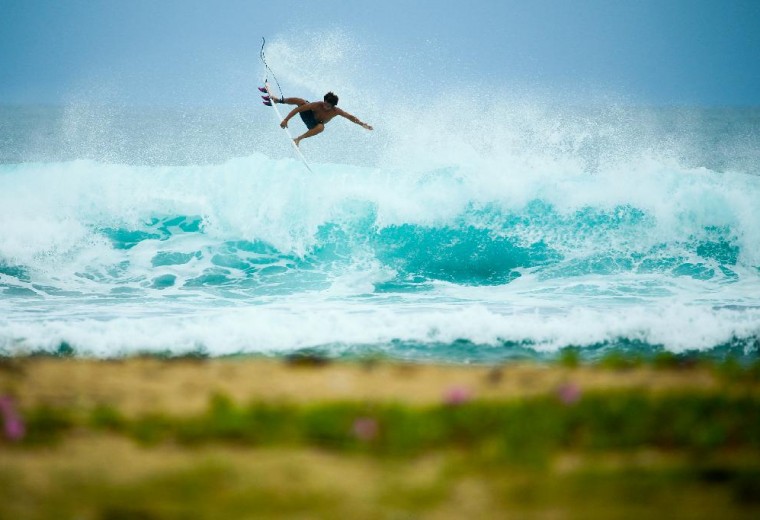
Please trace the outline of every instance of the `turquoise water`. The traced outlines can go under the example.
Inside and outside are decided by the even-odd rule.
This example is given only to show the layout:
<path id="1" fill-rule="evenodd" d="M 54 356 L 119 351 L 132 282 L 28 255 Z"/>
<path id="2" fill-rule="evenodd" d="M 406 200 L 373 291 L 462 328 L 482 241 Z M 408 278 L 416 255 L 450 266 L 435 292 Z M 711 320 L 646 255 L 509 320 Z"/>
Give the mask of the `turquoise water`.
<path id="1" fill-rule="evenodd" d="M 1 107 L 0 161 L 0 351 L 5 354 L 72 349 L 77 353 L 107 357 L 139 352 L 284 355 L 304 349 L 335 356 L 386 355 L 394 358 L 456 362 L 495 362 L 512 359 L 551 357 L 564 347 L 575 346 L 591 357 L 610 351 L 757 355 L 760 338 L 760 110 L 748 109 L 563 108 L 538 104 L 482 106 L 454 125 L 441 100 L 434 106 L 376 113 L 376 132 L 363 134 L 347 122 L 333 124 L 324 135 L 302 145 L 316 172 L 311 176 L 295 158 L 265 108 L 195 109 L 88 107 Z"/>

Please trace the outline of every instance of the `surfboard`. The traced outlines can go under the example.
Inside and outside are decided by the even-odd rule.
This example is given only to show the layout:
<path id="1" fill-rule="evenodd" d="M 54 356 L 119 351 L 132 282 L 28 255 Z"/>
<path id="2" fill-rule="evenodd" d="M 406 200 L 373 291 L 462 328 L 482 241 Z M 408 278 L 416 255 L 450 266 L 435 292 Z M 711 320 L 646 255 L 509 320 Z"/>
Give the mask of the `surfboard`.
<path id="1" fill-rule="evenodd" d="M 289 131 L 290 130 L 286 127 L 282 129 L 287 136 L 289 141 L 293 147 L 296 154 L 310 173 L 314 173 L 310 166 L 303 155 L 299 148 L 295 143 L 292 136 Z M 284 119 L 279 110 L 276 103 L 272 101 L 271 105 L 277 118 L 277 122 L 278 128 L 283 119 Z M 268 82 L 265 82 L 264 87 L 271 99 L 275 97 L 272 93 Z"/>

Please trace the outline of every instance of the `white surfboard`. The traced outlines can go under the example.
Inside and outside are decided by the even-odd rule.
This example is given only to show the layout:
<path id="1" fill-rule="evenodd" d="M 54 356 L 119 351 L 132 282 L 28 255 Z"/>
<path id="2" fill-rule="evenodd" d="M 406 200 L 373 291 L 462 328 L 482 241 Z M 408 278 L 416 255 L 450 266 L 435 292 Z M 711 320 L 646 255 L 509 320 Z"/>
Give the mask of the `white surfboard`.
<path id="1" fill-rule="evenodd" d="M 283 128 L 283 129 L 287 136 L 297 155 L 301 160 L 307 169 L 310 173 L 314 173 L 310 166 L 301 152 L 299 148 L 295 143 L 292 136 L 289 131 L 287 127 Z M 284 119 L 279 110 L 276 103 L 272 100 L 271 105 L 277 118 L 277 125 L 279 126 L 283 119 Z M 268 82 L 265 82 L 264 88 L 265 88 L 270 98 L 275 98 L 270 89 Z"/>

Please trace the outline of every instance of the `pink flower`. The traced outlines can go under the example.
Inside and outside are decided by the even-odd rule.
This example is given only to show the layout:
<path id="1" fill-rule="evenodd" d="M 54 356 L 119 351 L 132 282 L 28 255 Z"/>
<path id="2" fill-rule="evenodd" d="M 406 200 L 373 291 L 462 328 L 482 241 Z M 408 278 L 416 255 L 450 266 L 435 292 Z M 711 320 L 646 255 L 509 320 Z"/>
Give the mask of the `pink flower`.
<path id="1" fill-rule="evenodd" d="M 464 387 L 455 386 L 448 389 L 446 391 L 443 398 L 444 403 L 451 406 L 457 406 L 466 403 L 472 399 L 472 392 L 468 388 Z"/>
<path id="2" fill-rule="evenodd" d="M 353 424 L 353 428 L 352 428 L 354 436 L 360 440 L 367 442 L 376 438 L 379 431 L 379 425 L 375 419 L 367 417 L 356 418 Z"/>
<path id="3" fill-rule="evenodd" d="M 25 436 L 25 426 L 21 417 L 16 410 L 14 400 L 9 396 L 2 396 L 0 399 L 0 414 L 3 418 L 4 428 L 4 432 L 7 439 L 13 441 L 19 441 Z"/>
<path id="4" fill-rule="evenodd" d="M 562 403 L 566 405 L 570 405 L 576 403 L 581 397 L 581 390 L 579 386 L 573 383 L 563 383 L 557 388 L 556 393 L 557 397 Z"/>

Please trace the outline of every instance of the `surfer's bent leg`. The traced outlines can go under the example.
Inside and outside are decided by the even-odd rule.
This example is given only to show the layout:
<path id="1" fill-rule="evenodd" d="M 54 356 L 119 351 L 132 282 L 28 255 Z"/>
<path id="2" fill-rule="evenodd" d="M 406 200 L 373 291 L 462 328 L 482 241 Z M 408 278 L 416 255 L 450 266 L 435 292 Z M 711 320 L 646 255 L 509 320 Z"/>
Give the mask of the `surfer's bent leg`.
<path id="1" fill-rule="evenodd" d="M 293 140 L 297 147 L 302 139 L 306 138 L 311 137 L 320 133 L 325 129 L 324 124 L 320 123 L 315 126 L 300 136 Z"/>
<path id="2" fill-rule="evenodd" d="M 277 103 L 291 105 L 295 105 L 300 106 L 309 102 L 301 98 L 293 97 L 288 98 L 279 98 L 281 99 L 271 98 Z"/>

